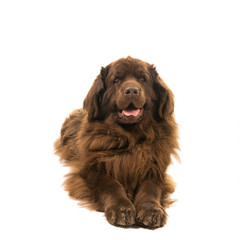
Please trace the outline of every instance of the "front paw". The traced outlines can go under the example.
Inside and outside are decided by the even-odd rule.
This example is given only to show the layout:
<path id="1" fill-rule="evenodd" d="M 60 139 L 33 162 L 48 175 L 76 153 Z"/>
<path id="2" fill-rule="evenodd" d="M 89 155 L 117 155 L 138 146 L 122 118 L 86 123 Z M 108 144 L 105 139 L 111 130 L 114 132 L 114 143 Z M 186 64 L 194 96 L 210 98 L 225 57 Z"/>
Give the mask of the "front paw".
<path id="1" fill-rule="evenodd" d="M 137 207 L 137 216 L 136 220 L 138 225 L 142 225 L 149 228 L 156 228 L 164 226 L 166 222 L 167 218 L 167 214 L 164 209 L 160 206 L 160 204 L 152 202 L 144 202 Z"/>
<path id="2" fill-rule="evenodd" d="M 128 226 L 135 224 L 135 219 L 136 213 L 135 208 L 133 204 L 129 202 L 124 202 L 126 203 L 121 203 L 112 205 L 106 209 L 105 214 L 106 217 L 109 223 L 113 225 Z"/>

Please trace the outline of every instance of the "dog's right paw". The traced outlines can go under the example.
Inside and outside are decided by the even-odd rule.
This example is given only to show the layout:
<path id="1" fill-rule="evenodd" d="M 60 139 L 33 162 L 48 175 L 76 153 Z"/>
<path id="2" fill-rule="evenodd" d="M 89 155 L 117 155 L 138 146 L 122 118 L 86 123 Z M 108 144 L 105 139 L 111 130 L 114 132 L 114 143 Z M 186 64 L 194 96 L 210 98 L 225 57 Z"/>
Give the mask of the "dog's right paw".
<path id="1" fill-rule="evenodd" d="M 134 205 L 130 203 L 122 203 L 118 205 L 113 205 L 107 208 L 105 212 L 105 215 L 109 223 L 113 225 L 126 226 L 130 226 L 134 224 L 135 224 L 136 211 Z"/>

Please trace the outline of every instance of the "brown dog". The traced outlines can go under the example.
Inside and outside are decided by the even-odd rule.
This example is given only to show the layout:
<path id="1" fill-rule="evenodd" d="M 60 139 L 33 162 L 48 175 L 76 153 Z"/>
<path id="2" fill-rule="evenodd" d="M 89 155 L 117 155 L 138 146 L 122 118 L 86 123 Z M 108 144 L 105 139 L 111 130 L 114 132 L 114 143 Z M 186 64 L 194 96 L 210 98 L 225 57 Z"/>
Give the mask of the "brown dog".
<path id="1" fill-rule="evenodd" d="M 74 111 L 65 121 L 62 127 L 60 138 L 55 142 L 55 150 L 65 164 L 72 168 L 64 184 L 70 196 L 91 208 L 100 211 L 104 211 L 108 222 L 115 225 L 128 226 L 135 224 L 152 228 L 161 227 L 166 223 L 167 215 L 165 210 L 173 201 L 169 199 L 169 195 L 174 191 L 174 185 L 166 171 L 168 166 L 171 162 L 171 155 L 177 156 L 176 150 L 178 149 L 177 134 L 177 125 L 174 118 L 174 105 L 173 94 L 159 76 L 154 66 L 140 60 L 129 57 L 120 59 L 101 69 L 101 73 L 96 78 L 84 102 L 83 109 Z"/>

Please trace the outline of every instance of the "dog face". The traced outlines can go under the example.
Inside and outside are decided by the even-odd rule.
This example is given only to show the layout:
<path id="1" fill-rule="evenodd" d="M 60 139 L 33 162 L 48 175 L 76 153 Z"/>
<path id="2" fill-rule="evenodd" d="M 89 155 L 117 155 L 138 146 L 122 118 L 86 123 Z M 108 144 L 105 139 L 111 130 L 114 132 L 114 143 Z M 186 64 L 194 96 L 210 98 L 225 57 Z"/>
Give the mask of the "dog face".
<path id="1" fill-rule="evenodd" d="M 169 117 L 173 112 L 173 94 L 159 76 L 154 66 L 140 60 L 129 57 L 120 59 L 110 64 L 106 67 L 101 69 L 101 73 L 96 78 L 84 102 L 84 109 L 88 111 L 88 117 L 89 121 L 103 121 L 110 118 L 115 122 L 121 125 L 127 125 L 136 124 L 142 121 L 146 121 L 153 120 L 158 122 Z"/>

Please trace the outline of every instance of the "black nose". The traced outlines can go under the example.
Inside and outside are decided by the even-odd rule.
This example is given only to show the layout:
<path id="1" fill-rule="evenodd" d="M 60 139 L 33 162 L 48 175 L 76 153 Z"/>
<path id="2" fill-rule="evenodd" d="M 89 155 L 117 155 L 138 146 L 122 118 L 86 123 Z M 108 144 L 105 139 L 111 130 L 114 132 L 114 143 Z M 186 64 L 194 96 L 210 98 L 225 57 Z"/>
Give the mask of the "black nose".
<path id="1" fill-rule="evenodd" d="M 136 87 L 131 87 L 133 86 L 129 87 L 128 87 L 124 89 L 124 94 L 130 97 L 138 96 L 139 94 L 139 89 Z"/>

